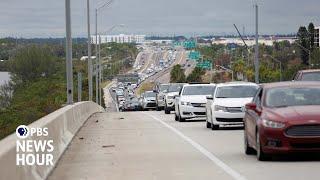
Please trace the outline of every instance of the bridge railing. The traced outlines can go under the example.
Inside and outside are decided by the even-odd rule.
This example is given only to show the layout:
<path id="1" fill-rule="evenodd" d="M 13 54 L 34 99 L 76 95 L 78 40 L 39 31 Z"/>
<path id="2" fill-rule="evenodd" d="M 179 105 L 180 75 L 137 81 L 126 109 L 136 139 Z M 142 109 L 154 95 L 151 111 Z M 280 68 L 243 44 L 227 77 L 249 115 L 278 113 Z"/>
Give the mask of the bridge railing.
<path id="1" fill-rule="evenodd" d="M 33 165 L 17 166 L 16 162 L 17 150 L 16 144 L 18 140 L 21 141 L 17 136 L 15 132 L 4 139 L 0 141 L 0 179 L 15 180 L 35 180 L 46 179 L 58 161 L 61 156 L 64 152 L 75 135 L 89 117 L 94 114 L 105 110 L 102 107 L 95 103 L 86 101 L 87 102 L 81 102 L 66 106 L 36 121 L 28 126 L 28 128 L 48 128 L 48 136 L 30 136 L 25 139 L 28 140 L 53 140 L 53 145 L 54 149 L 51 153 L 53 156 L 53 165 L 45 166 Z M 34 154 L 38 152 L 32 152 Z"/>

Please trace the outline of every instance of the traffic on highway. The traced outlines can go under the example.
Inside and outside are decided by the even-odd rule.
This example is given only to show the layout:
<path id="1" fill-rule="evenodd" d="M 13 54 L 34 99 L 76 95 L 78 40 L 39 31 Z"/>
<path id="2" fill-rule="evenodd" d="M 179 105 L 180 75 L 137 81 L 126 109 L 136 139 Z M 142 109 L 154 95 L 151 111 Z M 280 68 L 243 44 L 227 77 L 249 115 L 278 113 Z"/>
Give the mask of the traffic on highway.
<path id="1" fill-rule="evenodd" d="M 111 90 L 116 94 L 115 98 L 121 111 L 146 111 L 151 110 L 162 111 L 166 114 L 174 113 L 174 120 L 179 122 L 192 121 L 198 121 L 208 128 L 216 131 L 222 128 L 227 128 L 242 127 L 244 131 L 243 141 L 244 149 L 243 153 L 248 155 L 255 154 L 259 161 L 272 160 L 272 156 L 284 156 L 293 153 L 319 153 L 320 149 L 320 86 L 319 82 L 313 81 L 304 81 L 302 78 L 291 82 L 282 82 L 266 84 L 259 84 L 238 81 L 221 83 L 216 84 L 210 83 L 156 83 L 152 90 L 142 92 L 140 95 L 136 95 L 135 89 L 138 86 L 129 82 L 125 83 L 119 83 Z M 320 71 L 313 71 L 306 75 L 309 71 L 305 71 L 304 75 L 305 79 L 317 79 Z M 201 123 L 203 119 L 206 123 Z"/>

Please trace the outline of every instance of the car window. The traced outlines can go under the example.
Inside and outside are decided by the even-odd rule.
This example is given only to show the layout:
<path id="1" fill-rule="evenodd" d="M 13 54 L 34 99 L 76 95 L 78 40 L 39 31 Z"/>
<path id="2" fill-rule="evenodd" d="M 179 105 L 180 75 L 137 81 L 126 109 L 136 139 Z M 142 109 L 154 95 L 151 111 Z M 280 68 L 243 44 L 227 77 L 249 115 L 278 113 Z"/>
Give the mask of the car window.
<path id="1" fill-rule="evenodd" d="M 301 81 L 320 81 L 320 72 L 311 72 L 309 73 L 303 73 L 302 78 L 301 76 Z"/>
<path id="2" fill-rule="evenodd" d="M 172 84 L 174 85 L 170 85 L 168 89 L 168 92 L 180 92 L 181 88 L 182 90 L 183 85 L 179 84 Z"/>
<path id="3" fill-rule="evenodd" d="M 147 92 L 143 95 L 146 97 L 156 97 L 156 93 L 152 92 Z"/>
<path id="4" fill-rule="evenodd" d="M 266 106 L 271 107 L 277 108 L 278 107 L 299 106 L 316 105 L 320 105 L 320 88 L 316 88 L 305 87 L 301 88 L 276 88 L 268 90 L 268 91 L 266 95 Z"/>
<path id="5" fill-rule="evenodd" d="M 183 90 L 182 95 L 213 95 L 213 94 L 215 90 L 215 86 L 186 86 Z"/>
<path id="6" fill-rule="evenodd" d="M 218 87 L 217 89 L 216 98 L 241 98 L 254 97 L 255 93 L 256 94 L 258 87 L 259 86 L 250 86 L 246 85 L 248 86 L 228 86 Z"/>

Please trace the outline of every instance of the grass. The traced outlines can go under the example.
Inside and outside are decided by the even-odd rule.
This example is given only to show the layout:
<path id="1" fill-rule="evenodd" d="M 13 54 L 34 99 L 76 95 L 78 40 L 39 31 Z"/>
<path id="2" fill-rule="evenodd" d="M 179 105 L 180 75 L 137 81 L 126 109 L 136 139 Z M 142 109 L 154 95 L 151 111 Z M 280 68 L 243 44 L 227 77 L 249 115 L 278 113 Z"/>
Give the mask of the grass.
<path id="1" fill-rule="evenodd" d="M 145 91 L 149 91 L 153 90 L 154 84 L 155 83 L 148 82 L 144 82 L 146 83 L 142 83 L 142 85 L 138 88 L 137 93 L 139 95 L 140 95 Z"/>

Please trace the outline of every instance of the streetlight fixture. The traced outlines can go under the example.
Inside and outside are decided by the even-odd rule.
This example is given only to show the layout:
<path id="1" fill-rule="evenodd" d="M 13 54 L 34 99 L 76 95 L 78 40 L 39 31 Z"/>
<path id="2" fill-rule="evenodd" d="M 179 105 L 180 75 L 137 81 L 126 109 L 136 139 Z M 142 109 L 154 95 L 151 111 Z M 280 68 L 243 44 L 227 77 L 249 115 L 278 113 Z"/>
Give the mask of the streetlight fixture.
<path id="1" fill-rule="evenodd" d="M 96 63 L 95 63 L 97 68 L 96 71 L 96 103 L 97 103 L 101 104 L 99 100 L 99 96 L 101 96 L 101 92 L 99 90 L 100 84 L 99 80 L 100 78 L 100 74 L 102 72 L 97 70 L 100 69 L 101 61 L 100 63 L 100 58 L 98 58 L 99 54 L 98 49 L 98 43 L 101 43 L 99 42 L 98 41 L 98 13 L 102 8 L 110 6 L 113 2 L 115 0 L 108 0 L 103 4 L 95 9 L 95 43 L 96 59 Z"/>
<path id="2" fill-rule="evenodd" d="M 218 67 L 224 70 L 225 71 L 226 71 L 232 74 L 232 81 L 234 81 L 234 71 L 231 69 L 229 69 L 223 66 L 217 65 L 215 66 Z"/>
<path id="3" fill-rule="evenodd" d="M 96 99 L 98 103 L 98 98 L 101 106 L 102 92 L 102 86 L 101 88 L 102 80 L 102 65 L 100 53 L 101 36 L 99 34 L 99 38 L 98 42 L 99 41 L 98 43 L 96 40 L 96 46 L 99 42 L 99 45 L 97 48 L 97 52 L 98 52 L 97 56 L 98 60 L 97 62 L 99 63 L 97 71 L 99 71 L 98 79 L 96 75 L 96 89 L 98 89 L 97 94 L 99 93 L 99 99 L 97 95 L 96 98 Z M 117 24 L 119 25 L 115 25 L 108 29 L 105 33 L 106 34 L 110 32 L 117 27 L 123 27 L 126 25 L 122 24 Z M 103 33 L 98 33 L 101 34 Z"/>
<path id="4" fill-rule="evenodd" d="M 268 54 L 263 54 L 264 57 L 266 57 L 266 56 L 271 58 L 273 60 L 280 64 L 279 71 L 280 69 L 280 81 L 282 81 L 282 62 L 279 60 Z"/>

